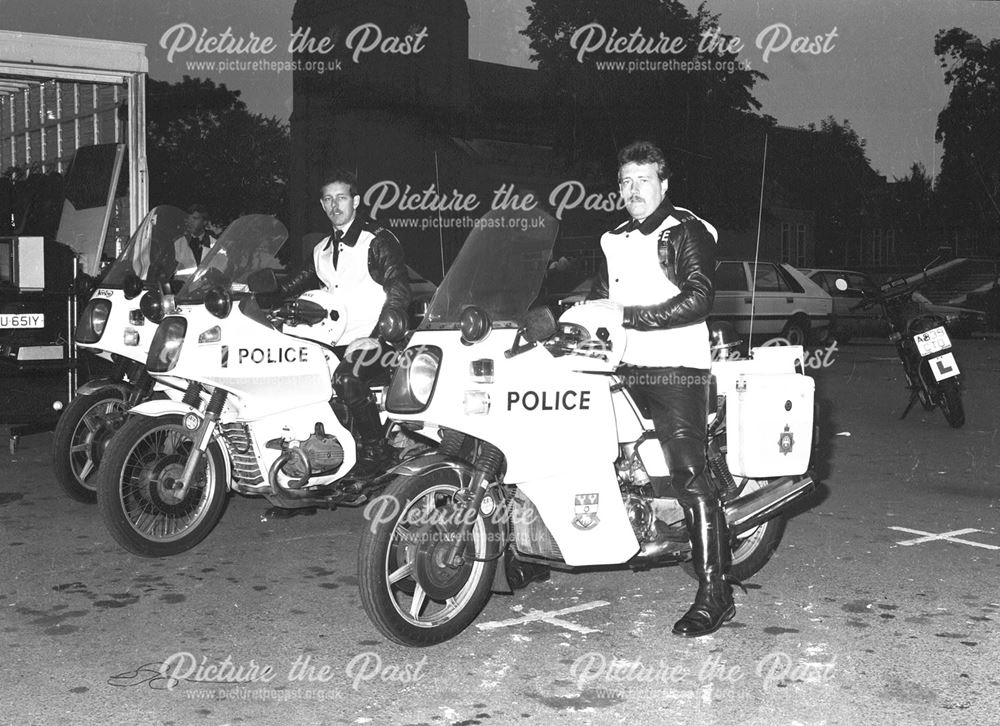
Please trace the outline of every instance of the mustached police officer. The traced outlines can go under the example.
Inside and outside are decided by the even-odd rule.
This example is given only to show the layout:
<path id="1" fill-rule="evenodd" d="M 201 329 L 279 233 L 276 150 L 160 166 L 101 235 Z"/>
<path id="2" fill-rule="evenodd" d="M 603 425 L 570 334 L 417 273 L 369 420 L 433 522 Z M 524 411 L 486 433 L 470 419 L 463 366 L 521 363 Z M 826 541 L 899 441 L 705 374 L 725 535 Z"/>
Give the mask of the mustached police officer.
<path id="1" fill-rule="evenodd" d="M 381 471 L 385 464 L 386 450 L 378 408 L 370 391 L 369 382 L 385 372 L 383 365 L 387 357 L 380 353 L 385 344 L 378 337 L 378 324 L 383 311 L 396 310 L 405 318 L 411 295 L 403 250 L 393 232 L 356 214 L 360 199 L 356 177 L 348 171 L 338 170 L 328 176 L 321 185 L 320 203 L 332 226 L 332 233 L 318 243 L 301 271 L 288 280 L 276 292 L 257 295 L 262 307 L 271 307 L 283 298 L 320 287 L 334 294 L 343 302 L 348 326 L 338 343 L 346 345 L 334 377 L 334 390 L 351 411 L 360 444 L 358 463 L 353 471 L 361 477 Z"/>
<path id="2" fill-rule="evenodd" d="M 651 477 L 654 498 L 678 497 L 692 542 L 693 564 L 700 582 L 694 604 L 672 629 L 675 634 L 690 637 L 710 634 L 734 616 L 735 608 L 727 576 L 731 555 L 726 523 L 718 495 L 707 473 L 706 428 L 709 371 L 711 360 L 709 333 L 705 321 L 713 305 L 716 229 L 690 212 L 673 206 L 667 196 L 669 171 L 662 151 L 650 142 L 638 141 L 620 150 L 618 157 L 620 191 L 631 220 L 603 235 L 600 243 L 606 259 L 590 293 L 590 299 L 604 299 L 621 314 L 626 333 L 623 375 L 631 390 L 648 405 L 670 472 L 670 477 Z"/>

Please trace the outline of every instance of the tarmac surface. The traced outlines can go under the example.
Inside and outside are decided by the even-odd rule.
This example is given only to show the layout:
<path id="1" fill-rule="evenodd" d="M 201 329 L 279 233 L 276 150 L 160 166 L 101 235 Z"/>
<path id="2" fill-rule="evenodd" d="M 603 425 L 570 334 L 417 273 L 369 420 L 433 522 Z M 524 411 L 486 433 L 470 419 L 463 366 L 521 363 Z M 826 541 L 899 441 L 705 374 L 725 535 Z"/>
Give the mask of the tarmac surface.
<path id="1" fill-rule="evenodd" d="M 474 626 L 444 645 L 418 650 L 395 646 L 380 635 L 360 608 L 356 577 L 357 539 L 365 521 L 360 510 L 343 510 L 262 523 L 265 501 L 233 496 L 218 527 L 196 549 L 168 559 L 142 559 L 120 549 L 106 531 L 95 508 L 65 498 L 51 474 L 51 434 L 22 437 L 15 453 L 0 452 L 0 547 L 4 563 L 0 585 L 0 724 L 147 724 L 213 726 L 224 724 L 721 724 L 760 725 L 1000 723 L 996 661 L 1000 643 L 1000 530 L 996 524 L 1000 483 L 1000 340 L 958 341 L 955 356 L 965 376 L 966 425 L 953 431 L 939 412 L 916 409 L 899 421 L 907 399 L 898 362 L 890 345 L 863 341 L 833 352 L 830 367 L 814 370 L 821 410 L 822 487 L 797 510 L 772 561 L 737 593 L 737 618 L 712 636 L 688 640 L 670 635 L 670 627 L 692 601 L 695 582 L 681 567 L 572 574 L 560 572 L 511 596 L 494 596 Z"/>

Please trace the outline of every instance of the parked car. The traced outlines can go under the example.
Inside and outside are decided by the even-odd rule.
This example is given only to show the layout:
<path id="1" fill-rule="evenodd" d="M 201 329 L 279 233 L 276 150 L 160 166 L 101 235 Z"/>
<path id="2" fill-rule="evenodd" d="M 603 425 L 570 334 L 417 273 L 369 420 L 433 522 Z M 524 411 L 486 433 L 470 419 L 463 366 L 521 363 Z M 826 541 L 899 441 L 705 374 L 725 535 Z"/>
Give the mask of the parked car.
<path id="1" fill-rule="evenodd" d="M 760 338 L 782 337 L 795 346 L 822 342 L 828 337 L 833 309 L 833 299 L 822 288 L 788 263 L 758 262 L 755 267 L 753 261 L 723 260 L 717 263 L 715 282 L 715 303 L 709 320 L 724 320 L 733 324 L 738 334 L 746 339 L 751 335 Z"/>
<path id="2" fill-rule="evenodd" d="M 761 262 L 757 264 L 756 295 L 750 296 L 750 281 L 753 277 L 753 262 L 722 261 L 717 264 L 715 303 L 709 320 L 724 320 L 732 323 L 740 336 L 747 340 L 750 334 L 751 302 L 754 308 L 753 336 L 784 337 L 792 344 L 823 341 L 827 336 L 833 304 L 832 297 L 790 265 Z M 593 277 L 586 279 L 571 291 L 550 296 L 549 302 L 557 313 L 585 299 L 590 290 Z"/>
<path id="3" fill-rule="evenodd" d="M 873 295 L 879 288 L 869 275 L 857 271 L 834 269 L 803 269 L 799 270 L 827 292 L 833 298 L 835 319 L 832 332 L 840 342 L 846 342 L 853 337 L 885 337 L 888 333 L 888 326 L 877 307 L 852 310 L 866 295 Z M 975 309 L 933 303 L 916 290 L 912 295 L 912 302 L 919 307 L 921 313 L 937 315 L 942 318 L 950 334 L 956 338 L 968 337 L 977 332 L 987 330 L 987 314 Z M 835 283 L 838 278 L 845 279 L 847 290 L 839 290 Z"/>

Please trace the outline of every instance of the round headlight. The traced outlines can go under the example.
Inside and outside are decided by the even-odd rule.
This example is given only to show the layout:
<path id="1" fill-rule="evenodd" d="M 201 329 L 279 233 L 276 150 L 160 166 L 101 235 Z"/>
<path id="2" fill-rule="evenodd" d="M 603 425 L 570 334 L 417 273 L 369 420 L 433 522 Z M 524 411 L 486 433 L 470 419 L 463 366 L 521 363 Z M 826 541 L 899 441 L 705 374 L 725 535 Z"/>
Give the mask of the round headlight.
<path id="1" fill-rule="evenodd" d="M 462 313 L 460 317 L 460 327 L 462 335 L 461 339 L 463 343 L 467 345 L 478 342 L 486 337 L 491 330 L 492 324 L 488 314 L 481 308 L 474 306 L 468 306 Z"/>
<path id="2" fill-rule="evenodd" d="M 133 299 L 142 293 L 144 286 L 142 280 L 132 272 L 124 281 L 123 288 L 126 299 L 130 300 Z"/>
<path id="3" fill-rule="evenodd" d="M 223 319 L 227 317 L 231 311 L 232 307 L 232 297 L 230 293 L 227 289 L 220 287 L 213 287 L 207 293 L 205 297 L 205 307 L 211 314 L 218 318 Z"/>
<path id="4" fill-rule="evenodd" d="M 101 339 L 109 317 L 111 306 L 111 301 L 102 298 L 90 301 L 77 322 L 75 333 L 75 338 L 78 343 L 89 344 L 97 343 Z"/>
<path id="5" fill-rule="evenodd" d="M 162 296 L 158 291 L 148 291 L 140 300 L 140 309 L 143 314 L 149 321 L 159 324 L 162 320 L 164 316 L 164 308 Z"/>

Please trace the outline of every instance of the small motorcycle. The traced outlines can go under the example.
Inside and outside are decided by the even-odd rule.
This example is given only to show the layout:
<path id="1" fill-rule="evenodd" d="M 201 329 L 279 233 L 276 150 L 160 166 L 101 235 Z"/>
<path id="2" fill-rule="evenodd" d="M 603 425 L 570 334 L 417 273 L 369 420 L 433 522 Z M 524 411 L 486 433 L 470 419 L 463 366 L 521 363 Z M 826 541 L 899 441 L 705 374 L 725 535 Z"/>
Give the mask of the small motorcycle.
<path id="1" fill-rule="evenodd" d="M 426 435 L 440 434 L 440 448 L 397 466 L 386 492 L 366 506 L 368 524 L 360 540 L 358 569 L 361 601 L 372 622 L 389 639 L 408 646 L 427 646 L 452 638 L 473 622 L 493 592 L 511 592 L 554 567 L 566 569 L 617 565 L 641 568 L 689 559 L 690 545 L 680 504 L 673 499 L 665 510 L 652 496 L 650 477 L 670 474 L 650 419 L 616 373 L 626 340 L 620 319 L 606 305 L 587 303 L 565 310 L 557 324 L 548 308 L 529 308 L 538 296 L 556 236 L 557 221 L 541 211 L 517 212 L 491 211 L 470 235 L 431 302 L 423 323 L 412 335 L 387 392 L 386 407 L 393 421 Z M 751 359 L 713 362 L 714 395 L 707 429 L 709 472 L 722 494 L 733 547 L 731 574 L 744 581 L 765 565 L 783 537 L 787 507 L 815 486 L 809 470 L 813 438 L 813 380 L 803 373 L 801 346 L 757 349 Z M 656 530 L 656 519 L 668 525 L 668 534 Z"/>
<path id="2" fill-rule="evenodd" d="M 347 325 L 334 300 L 321 291 L 313 291 L 271 313 L 259 309 L 252 294 L 274 284 L 274 270 L 281 265 L 275 256 L 288 236 L 284 226 L 272 216 L 250 215 L 234 220 L 177 295 L 151 295 L 145 307 L 160 321 L 145 363 L 149 374 L 165 387 L 165 400 L 148 400 L 129 410 L 129 419 L 111 439 L 98 471 L 97 498 L 103 520 L 117 542 L 132 553 L 151 557 L 173 555 L 193 547 L 211 531 L 222 516 L 229 491 L 262 496 L 279 508 L 357 506 L 382 489 L 379 479 L 357 479 L 349 476 L 358 456 L 347 410 L 333 398 L 332 374 L 340 362 L 331 345 Z M 396 338 L 406 331 L 402 320 L 387 321 L 386 338 Z"/>
<path id="3" fill-rule="evenodd" d="M 113 375 L 89 380 L 79 387 L 57 422 L 53 442 L 53 462 L 57 480 L 69 498 L 86 503 L 96 502 L 96 473 L 111 436 L 124 422 L 127 410 L 153 395 L 154 381 L 146 372 L 145 361 L 157 324 L 145 316 L 140 295 L 145 291 L 160 291 L 160 285 L 170 279 L 175 267 L 174 241 L 184 233 L 186 213 L 172 206 L 158 206 L 149 212 L 103 278 L 77 321 L 74 338 L 78 348 L 92 351 L 113 364 Z"/>
<path id="4" fill-rule="evenodd" d="M 894 345 L 901 362 L 911 398 L 900 419 L 905 418 L 918 400 L 927 412 L 939 406 L 949 425 L 954 428 L 961 428 L 965 422 L 960 371 L 944 321 L 940 316 L 921 312 L 911 298 L 915 286 L 905 278 L 897 278 L 882 285 L 876 295 L 867 297 L 851 309 L 878 306 L 889 327 L 889 339 Z M 847 289 L 843 279 L 836 282 L 839 289 Z"/>

